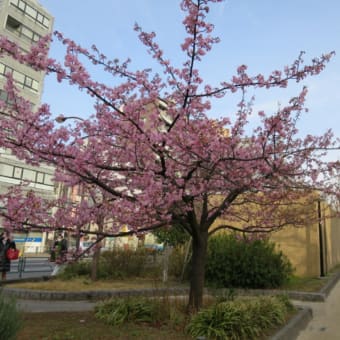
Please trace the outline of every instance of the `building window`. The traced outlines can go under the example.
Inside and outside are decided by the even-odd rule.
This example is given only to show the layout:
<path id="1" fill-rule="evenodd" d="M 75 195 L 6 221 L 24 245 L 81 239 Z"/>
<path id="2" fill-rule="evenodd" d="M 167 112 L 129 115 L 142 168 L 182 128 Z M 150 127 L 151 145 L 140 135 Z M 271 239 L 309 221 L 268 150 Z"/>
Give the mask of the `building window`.
<path id="1" fill-rule="evenodd" d="M 23 169 L 19 167 L 14 167 L 13 177 L 19 179 L 23 178 L 22 177 L 22 171 Z"/>
<path id="2" fill-rule="evenodd" d="M 19 1 L 18 6 L 18 8 L 22 10 L 23 11 L 25 11 L 26 3 L 23 1 Z"/>
<path id="3" fill-rule="evenodd" d="M 7 65 L 4 64 L 0 62 L 0 76 L 5 76 L 9 73 L 13 75 L 13 79 L 17 82 L 15 83 L 19 84 L 22 88 L 26 88 L 31 90 L 35 92 L 38 92 L 39 88 L 39 82 L 24 74 L 13 69 Z"/>
<path id="4" fill-rule="evenodd" d="M 10 100 L 8 96 L 8 93 L 5 91 L 0 89 L 0 101 L 4 102 L 9 106 L 13 106 L 14 102 L 14 100 L 12 99 Z M 34 108 L 34 104 L 31 102 L 29 102 L 31 110 L 32 109 Z"/>
<path id="5" fill-rule="evenodd" d="M 32 170 L 27 169 L 23 169 L 23 180 L 30 181 L 30 182 L 34 182 L 36 178 L 36 172 Z"/>
<path id="6" fill-rule="evenodd" d="M 24 81 L 24 85 L 28 87 L 31 87 L 32 88 L 33 79 L 32 79 L 28 77 L 26 77 Z"/>
<path id="7" fill-rule="evenodd" d="M 9 177 L 13 177 L 13 166 L 6 164 L 0 163 L 0 173 L 2 176 Z"/>
<path id="8" fill-rule="evenodd" d="M 54 186 L 53 177 L 51 174 L 46 173 L 39 171 L 38 171 L 31 169 L 23 168 L 18 166 L 14 166 L 7 164 L 4 163 L 0 163 L 0 176 L 2 176 L 10 178 L 14 178 L 20 180 L 29 181 L 27 182 L 42 184 L 48 186 Z"/>
<path id="9" fill-rule="evenodd" d="M 17 31 L 20 28 L 21 24 L 19 21 L 14 18 L 10 16 L 7 17 L 6 28 L 9 30 L 13 32 L 13 31 Z"/>
<path id="10" fill-rule="evenodd" d="M 31 42 L 37 42 L 41 37 L 41 36 L 22 24 L 17 20 L 14 18 L 10 16 L 7 17 L 6 25 L 6 29 L 20 37 L 24 38 L 30 41 Z"/>
<path id="11" fill-rule="evenodd" d="M 35 90 L 33 91 L 38 92 L 39 83 L 35 80 L 32 80 L 32 85 L 31 86 L 32 90 Z"/>
<path id="12" fill-rule="evenodd" d="M 53 186 L 53 184 L 54 184 L 52 179 L 52 175 L 48 174 L 45 174 L 44 184 L 46 185 Z"/>
<path id="13" fill-rule="evenodd" d="M 4 64 L 0 63 L 0 73 L 1 75 L 5 75 L 6 73 L 5 69 L 6 67 Z"/>
<path id="14" fill-rule="evenodd" d="M 44 173 L 38 172 L 36 174 L 36 182 L 42 184 L 44 183 Z"/>
<path id="15" fill-rule="evenodd" d="M 22 0 L 11 0 L 11 5 L 12 5 L 21 11 L 24 12 L 24 15 L 35 21 L 37 23 L 41 25 L 47 30 L 50 26 L 50 20 L 43 14 Z"/>
<path id="16" fill-rule="evenodd" d="M 31 17 L 35 19 L 36 19 L 37 15 L 37 11 L 35 9 L 28 5 L 26 5 L 25 14 L 26 14 Z"/>
<path id="17" fill-rule="evenodd" d="M 15 70 L 12 71 L 13 78 L 15 81 L 21 84 L 24 84 L 25 82 L 25 75 L 20 72 L 19 72 Z"/>

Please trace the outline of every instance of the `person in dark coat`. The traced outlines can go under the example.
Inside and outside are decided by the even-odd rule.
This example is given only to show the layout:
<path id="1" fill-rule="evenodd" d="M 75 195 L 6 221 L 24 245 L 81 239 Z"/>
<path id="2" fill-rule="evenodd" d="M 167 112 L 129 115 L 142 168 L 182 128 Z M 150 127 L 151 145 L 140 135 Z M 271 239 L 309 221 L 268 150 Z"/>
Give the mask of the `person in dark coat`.
<path id="1" fill-rule="evenodd" d="M 54 276 L 58 274 L 63 267 L 63 266 L 67 261 L 68 245 L 67 238 L 66 240 L 67 235 L 65 233 L 64 237 L 61 233 L 55 242 L 53 247 L 55 262 L 56 264 L 50 276 Z"/>
<path id="2" fill-rule="evenodd" d="M 14 241 L 12 239 L 11 235 L 9 231 L 4 231 L 0 236 L 0 269 L 2 280 L 6 280 L 6 275 L 8 274 L 6 273 L 10 271 L 10 263 L 11 261 L 7 258 L 6 253 L 9 248 L 16 249 L 16 245 Z"/>

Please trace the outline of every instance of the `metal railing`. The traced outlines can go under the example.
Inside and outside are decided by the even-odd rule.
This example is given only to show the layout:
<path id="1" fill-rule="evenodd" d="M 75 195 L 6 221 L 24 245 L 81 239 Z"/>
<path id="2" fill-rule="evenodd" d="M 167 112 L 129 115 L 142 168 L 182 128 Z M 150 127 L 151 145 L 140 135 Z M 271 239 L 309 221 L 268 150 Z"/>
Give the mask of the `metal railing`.
<path id="1" fill-rule="evenodd" d="M 17 260 L 12 260 L 11 263 L 11 273 L 19 273 L 19 278 L 22 278 L 23 273 L 34 273 L 41 272 L 52 271 L 54 267 L 54 265 L 50 262 L 48 257 L 19 257 L 19 259 Z"/>

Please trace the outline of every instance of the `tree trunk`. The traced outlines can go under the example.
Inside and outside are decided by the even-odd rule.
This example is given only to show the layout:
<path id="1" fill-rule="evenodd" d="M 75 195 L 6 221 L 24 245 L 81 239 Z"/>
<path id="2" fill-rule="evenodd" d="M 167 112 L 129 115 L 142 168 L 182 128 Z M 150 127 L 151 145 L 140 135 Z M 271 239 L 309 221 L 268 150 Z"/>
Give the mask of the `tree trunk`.
<path id="1" fill-rule="evenodd" d="M 207 253 L 208 232 L 202 232 L 197 236 L 192 238 L 192 264 L 190 282 L 190 286 L 189 303 L 188 308 L 192 311 L 198 311 L 202 305 L 203 301 L 204 282 L 205 274 L 205 265 Z"/>
<path id="2" fill-rule="evenodd" d="M 100 256 L 101 248 L 98 244 L 96 246 L 95 244 L 95 249 L 93 255 L 91 267 L 91 279 L 92 281 L 96 281 L 98 276 L 98 269 Z"/>
<path id="3" fill-rule="evenodd" d="M 97 237 L 97 242 L 95 246 L 93 256 L 91 270 L 91 279 L 92 281 L 96 281 L 98 276 L 98 270 L 100 257 L 102 242 L 100 239 L 101 238 L 98 234 Z M 97 215 L 97 221 L 98 231 L 101 232 L 103 231 L 104 219 L 100 214 L 98 217 Z"/>

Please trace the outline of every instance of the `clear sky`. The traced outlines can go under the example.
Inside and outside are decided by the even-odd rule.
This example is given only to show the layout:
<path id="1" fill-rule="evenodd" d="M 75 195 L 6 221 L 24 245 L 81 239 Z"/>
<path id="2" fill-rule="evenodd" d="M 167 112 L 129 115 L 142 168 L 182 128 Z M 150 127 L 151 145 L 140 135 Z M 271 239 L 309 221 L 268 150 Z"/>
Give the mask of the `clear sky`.
<path id="1" fill-rule="evenodd" d="M 227 0 L 223 3 L 213 5 L 209 14 L 209 21 L 215 23 L 215 34 L 221 38 L 221 43 L 216 45 L 202 65 L 202 75 L 212 84 L 217 84 L 222 80 L 229 80 L 235 73 L 236 66 L 246 63 L 250 75 L 261 73 L 267 74 L 276 69 L 280 69 L 294 61 L 301 51 L 305 51 L 305 61 L 310 61 L 313 57 L 335 50 L 337 54 L 327 66 L 322 74 L 280 91 L 258 91 L 249 93 L 256 96 L 255 108 L 275 111 L 278 104 L 285 105 L 289 98 L 298 94 L 303 85 L 307 85 L 309 91 L 307 105 L 309 112 L 303 116 L 299 126 L 301 133 L 321 134 L 331 127 L 336 136 L 340 138 L 340 0 Z M 156 31 L 157 41 L 165 52 L 165 56 L 180 67 L 184 57 L 179 47 L 185 35 L 181 24 L 184 15 L 179 8 L 180 0 L 38 0 L 55 18 L 54 29 L 62 32 L 68 37 L 88 48 L 94 44 L 111 59 L 117 58 L 123 60 L 130 56 L 134 69 L 156 67 L 138 39 L 133 27 L 136 22 L 148 31 Z M 92 112 L 91 102 L 76 91 L 56 84 L 54 78 L 46 77 L 43 101 L 49 103 L 56 114 L 85 116 Z M 220 104 L 213 106 L 212 116 L 218 117 L 230 114 L 235 111 L 235 99 L 228 99 Z M 53 43 L 50 56 L 54 58 L 62 58 L 61 46 Z"/>

